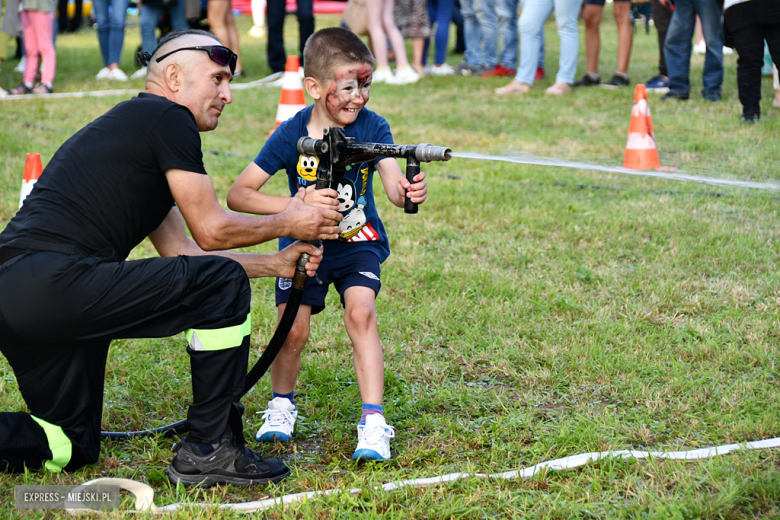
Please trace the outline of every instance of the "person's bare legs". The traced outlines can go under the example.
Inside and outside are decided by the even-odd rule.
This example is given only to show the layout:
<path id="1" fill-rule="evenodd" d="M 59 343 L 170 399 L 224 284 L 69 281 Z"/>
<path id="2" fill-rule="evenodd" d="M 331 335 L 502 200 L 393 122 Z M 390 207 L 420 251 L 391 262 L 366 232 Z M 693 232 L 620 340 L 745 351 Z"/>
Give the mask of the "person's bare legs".
<path id="1" fill-rule="evenodd" d="M 282 348 L 275 359 L 271 367 L 271 373 L 272 391 L 278 394 L 288 394 L 294 391 L 295 385 L 301 366 L 301 353 L 308 340 L 310 328 L 311 306 L 301 305 L 292 328 L 289 333 Z M 277 326 L 285 310 L 287 304 L 279 304 L 278 309 L 278 315 Z"/>
<path id="2" fill-rule="evenodd" d="M 694 37 L 695 45 L 700 45 L 704 43 L 704 39 L 701 21 L 700 17 L 696 14 L 695 21 L 695 35 Z"/>
<path id="3" fill-rule="evenodd" d="M 255 38 L 261 38 L 265 36 L 265 18 L 266 0 L 251 0 L 251 9 L 253 21 L 253 25 L 248 34 Z"/>
<path id="4" fill-rule="evenodd" d="M 593 75 L 598 75 L 598 65 L 600 49 L 600 34 L 599 27 L 602 19 L 603 9 L 603 5 L 585 4 L 582 9 L 582 17 L 585 23 L 586 62 L 586 71 Z M 630 6 L 630 1 L 625 3 Z"/>
<path id="5" fill-rule="evenodd" d="M 395 60 L 398 68 L 406 67 L 409 65 L 403 36 L 395 23 L 394 12 L 394 0 L 383 0 L 382 7 L 382 25 L 385 33 L 393 49 L 395 56 Z"/>
<path id="6" fill-rule="evenodd" d="M 633 41 L 633 34 L 630 17 L 631 13 L 631 2 L 613 2 L 614 16 L 617 24 L 618 32 L 617 65 L 616 72 L 627 76 Z"/>
<path id="7" fill-rule="evenodd" d="M 367 27 L 370 37 L 373 51 L 377 67 L 380 68 L 388 67 L 389 64 L 387 54 L 387 39 L 384 32 L 382 20 L 383 6 L 383 0 L 366 0 Z"/>
<path id="8" fill-rule="evenodd" d="M 412 38 L 412 47 L 413 55 L 412 66 L 421 78 L 424 76 L 424 69 L 422 61 L 424 52 L 425 38 Z"/>
<path id="9" fill-rule="evenodd" d="M 239 49 L 239 37 L 232 11 L 231 0 L 209 0 L 207 6 L 207 20 L 210 27 L 215 36 L 227 47 L 231 49 L 238 57 L 236 68 L 237 72 L 243 71 Z"/>
<path id="10" fill-rule="evenodd" d="M 347 332 L 352 341 L 355 371 L 363 403 L 381 405 L 383 400 L 384 372 L 383 350 L 379 339 L 375 305 L 376 294 L 373 289 L 359 286 L 351 286 L 344 293 L 345 308 L 344 321 Z"/>

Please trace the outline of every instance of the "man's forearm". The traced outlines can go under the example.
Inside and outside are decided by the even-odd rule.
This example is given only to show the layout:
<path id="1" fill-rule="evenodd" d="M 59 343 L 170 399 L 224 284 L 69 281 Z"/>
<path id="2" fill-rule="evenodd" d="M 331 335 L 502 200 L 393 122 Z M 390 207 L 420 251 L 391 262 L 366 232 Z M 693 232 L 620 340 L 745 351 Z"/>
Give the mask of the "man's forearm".
<path id="1" fill-rule="evenodd" d="M 291 232 L 288 220 L 284 214 L 264 216 L 251 216 L 228 212 L 224 212 L 219 222 L 212 221 L 197 232 L 191 228 L 193 235 L 198 245 L 205 251 L 213 251 L 252 246 L 272 240 L 276 238 L 288 236 Z"/>

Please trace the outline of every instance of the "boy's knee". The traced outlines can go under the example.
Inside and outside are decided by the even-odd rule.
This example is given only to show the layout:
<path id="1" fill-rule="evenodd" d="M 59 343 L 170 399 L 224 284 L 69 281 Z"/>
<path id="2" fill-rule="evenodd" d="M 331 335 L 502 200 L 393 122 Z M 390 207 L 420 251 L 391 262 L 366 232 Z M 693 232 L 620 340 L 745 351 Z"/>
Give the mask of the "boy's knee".
<path id="1" fill-rule="evenodd" d="M 346 310 L 345 315 L 345 320 L 347 325 L 353 327 L 368 327 L 376 324 L 376 310 L 372 307 L 361 305 L 355 305 Z"/>
<path id="2" fill-rule="evenodd" d="M 303 324 L 295 323 L 288 333 L 286 344 L 286 348 L 302 349 L 308 341 L 310 330 L 309 324 Z"/>

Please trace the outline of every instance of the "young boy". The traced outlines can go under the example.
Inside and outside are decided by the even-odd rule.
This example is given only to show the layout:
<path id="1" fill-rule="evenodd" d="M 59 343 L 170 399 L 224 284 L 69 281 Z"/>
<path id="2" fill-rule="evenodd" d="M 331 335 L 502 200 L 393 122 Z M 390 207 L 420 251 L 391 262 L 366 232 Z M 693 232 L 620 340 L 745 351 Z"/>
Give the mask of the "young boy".
<path id="1" fill-rule="evenodd" d="M 389 255 L 388 240 L 375 206 L 372 187 L 373 171 L 378 171 L 389 200 L 398 207 L 403 207 L 406 193 L 417 204 L 423 203 L 427 197 L 425 174 L 420 172 L 410 184 L 393 157 L 350 166 L 336 189 L 314 191 L 318 158 L 298 154 L 296 144 L 302 135 L 322 140 L 324 127 L 344 127 L 346 136 L 355 137 L 358 142 L 394 143 L 385 118 L 363 108 L 368 101 L 374 60 L 367 46 L 350 31 L 339 28 L 328 28 L 316 32 L 307 42 L 304 52 L 305 73 L 304 86 L 315 103 L 277 128 L 253 162 L 242 173 L 228 194 L 228 206 L 234 210 L 258 214 L 273 214 L 283 211 L 290 199 L 266 194 L 258 191 L 280 169 L 286 170 L 291 194 L 304 190 L 304 202 L 338 210 L 342 216 L 340 240 L 324 242 L 324 257 L 316 278 L 309 279 L 295 323 L 271 370 L 273 397 L 264 415 L 265 421 L 255 437 L 260 441 L 290 441 L 297 413 L 294 398 L 294 387 L 301 364 L 301 351 L 308 339 L 311 315 L 323 310 L 329 285 L 333 283 L 345 308 L 344 323 L 353 345 L 354 364 L 363 405 L 358 430 L 358 444 L 352 458 L 358 460 L 385 460 L 390 458 L 389 439 L 395 436 L 393 428 L 387 425 L 383 415 L 383 353 L 378 334 L 375 301 L 380 288 L 380 265 Z M 282 316 L 289 296 L 291 280 L 277 279 L 276 291 L 278 317 Z M 282 238 L 279 245 L 283 248 L 293 240 Z"/>

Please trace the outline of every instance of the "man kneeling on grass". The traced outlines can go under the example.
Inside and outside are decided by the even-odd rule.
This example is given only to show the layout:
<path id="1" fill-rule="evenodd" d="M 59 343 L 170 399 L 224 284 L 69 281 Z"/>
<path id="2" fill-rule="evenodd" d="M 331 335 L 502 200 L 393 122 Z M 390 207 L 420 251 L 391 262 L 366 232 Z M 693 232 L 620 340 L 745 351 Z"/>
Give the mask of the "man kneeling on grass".
<path id="1" fill-rule="evenodd" d="M 296 243 L 275 255 L 237 254 L 218 250 L 254 245 L 283 235 L 303 239 L 334 239 L 340 233 L 338 212 L 305 204 L 302 197 L 293 198 L 278 216 L 254 217 L 227 212 L 220 206 L 202 161 L 200 132 L 216 129 L 222 109 L 232 101 L 229 85 L 235 66 L 235 55 L 207 32 L 187 30 L 168 34 L 149 59 L 146 93 L 118 105 L 77 133 L 56 152 L 22 208 L 0 235 L 0 349 L 12 366 L 29 412 L 0 413 L 0 472 L 45 468 L 51 471 L 73 470 L 98 461 L 105 366 L 110 341 L 119 338 L 166 337 L 186 331 L 192 374 L 193 401 L 188 410 L 189 436 L 179 443 L 167 475 L 173 483 L 212 485 L 218 483 L 246 485 L 280 481 L 290 472 L 278 458 L 264 459 L 244 446 L 241 397 L 246 375 L 250 342 L 250 277 L 291 277 L 301 253 L 313 255 L 305 269 L 313 276 L 322 253 L 311 245 Z M 124 261 L 133 248 L 148 236 L 162 258 Z M 195 240 L 186 237 L 183 215 Z"/>

